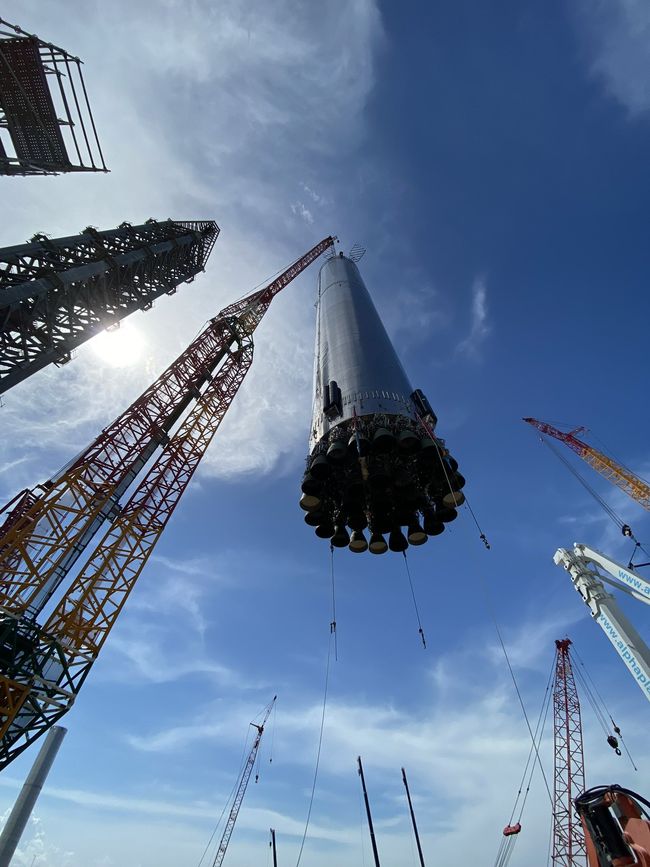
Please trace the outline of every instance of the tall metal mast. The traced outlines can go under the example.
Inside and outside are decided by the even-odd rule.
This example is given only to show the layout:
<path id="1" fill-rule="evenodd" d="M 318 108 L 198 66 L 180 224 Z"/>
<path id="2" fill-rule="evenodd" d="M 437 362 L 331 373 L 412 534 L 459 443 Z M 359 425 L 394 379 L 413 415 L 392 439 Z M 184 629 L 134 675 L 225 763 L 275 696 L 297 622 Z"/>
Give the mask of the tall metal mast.
<path id="1" fill-rule="evenodd" d="M 425 867 L 424 859 L 415 816 L 412 804 L 406 773 L 404 768 L 402 768 L 402 777 L 406 792 L 410 814 L 417 845 L 417 846 L 421 867 Z"/>
<path id="2" fill-rule="evenodd" d="M 552 861 L 554 867 L 586 867 L 586 851 L 583 831 L 580 822 L 574 816 L 573 799 L 585 790 L 584 762 L 580 705 L 569 652 L 571 642 L 569 638 L 556 641 L 556 666 L 553 690 L 554 712 L 554 747 L 555 753 L 554 776 L 553 849 Z"/>
<path id="3" fill-rule="evenodd" d="M 564 443 L 607 480 L 618 487 L 648 510 L 650 510 L 650 486 L 621 464 L 587 444 L 578 439 L 574 434 L 583 432 L 585 428 L 581 427 L 567 433 L 561 431 L 552 425 L 533 418 L 524 418 L 523 420 L 534 427 L 542 433 L 552 437 Z"/>
<path id="4" fill-rule="evenodd" d="M 362 788 L 367 815 L 375 865 L 375 867 L 380 867 L 379 859 L 370 807 L 361 759 L 360 755 L 357 760 L 358 762 L 358 772 L 361 779 Z"/>
<path id="5" fill-rule="evenodd" d="M 67 730 L 63 727 L 53 726 L 50 730 L 40 750 L 11 812 L 0 835 L 0 867 L 9 867 L 16 849 L 18 845 Z"/>
<path id="6" fill-rule="evenodd" d="M 0 249 L 0 394 L 52 363 L 59 365 L 69 362 L 75 349 L 99 332 L 114 325 L 137 309 L 147 310 L 161 295 L 174 293 L 179 284 L 192 281 L 204 268 L 220 230 L 214 221 L 158 221 L 151 219 L 142 225 L 121 224 L 117 229 L 101 231 L 88 227 L 79 235 L 54 239 L 36 234 L 30 243 Z"/>
<path id="7" fill-rule="evenodd" d="M 275 829 L 271 828 L 270 831 L 271 836 L 271 840 L 270 844 L 272 849 L 273 867 L 277 867 L 277 859 L 276 842 Z"/>
<path id="8" fill-rule="evenodd" d="M 277 697 L 276 695 L 265 710 L 262 724 L 249 723 L 258 731 L 249 754 L 241 776 L 229 815 L 212 867 L 220 867 L 224 860 L 227 849 L 255 762 L 266 723 L 272 710 Z"/>
<path id="9" fill-rule="evenodd" d="M 323 240 L 266 287 L 225 308 L 148 390 L 59 475 L 33 492 L 24 492 L 29 504 L 22 510 L 20 503 L 7 516 L 8 529 L 0 542 L 0 770 L 69 710 L 166 525 L 237 392 L 253 359 L 253 334 L 275 295 L 335 241 L 330 237 Z M 109 528 L 43 627 L 35 620 L 105 521 Z M 152 457 L 154 461 L 125 504 L 118 501 Z M 173 428 L 190 406 L 191 410 L 174 433 Z"/>

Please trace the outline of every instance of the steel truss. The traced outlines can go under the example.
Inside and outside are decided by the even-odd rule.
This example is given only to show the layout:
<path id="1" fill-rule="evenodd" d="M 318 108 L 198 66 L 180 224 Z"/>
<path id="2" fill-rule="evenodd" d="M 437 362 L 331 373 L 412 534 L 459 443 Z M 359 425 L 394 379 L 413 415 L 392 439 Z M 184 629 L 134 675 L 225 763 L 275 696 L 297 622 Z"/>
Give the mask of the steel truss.
<path id="1" fill-rule="evenodd" d="M 114 325 L 137 309 L 148 309 L 162 294 L 173 294 L 180 283 L 190 281 L 203 270 L 219 233 L 215 221 L 151 221 L 135 227 L 125 222 L 116 230 L 98 231 L 90 226 L 77 236 L 53 239 L 38 234 L 27 244 L 0 249 L 0 394 L 50 363 L 63 364 L 70 360 L 73 350 L 99 332 Z"/>
<path id="2" fill-rule="evenodd" d="M 553 695 L 554 707 L 554 744 L 555 754 L 554 777 L 553 848 L 552 867 L 586 867 L 586 850 L 583 830 L 580 822 L 574 814 L 573 799 L 585 791 L 585 778 L 580 704 L 574 678 L 569 651 L 570 639 L 556 640 L 557 653 Z"/>
<path id="3" fill-rule="evenodd" d="M 0 18 L 0 175 L 45 175 L 63 172 L 107 172 L 81 69 L 82 62 L 59 47 L 45 42 Z"/>
<path id="4" fill-rule="evenodd" d="M 276 293 L 335 242 L 328 237 L 265 288 L 224 309 L 161 376 L 64 471 L 35 490 L 22 492 L 6 512 L 5 533 L 0 539 L 0 770 L 57 721 L 72 705 L 125 602 L 252 363 L 253 334 Z M 105 521 L 109 527 L 43 627 L 37 624 L 38 616 Z M 119 501 L 152 458 L 153 462 L 124 506 Z"/>

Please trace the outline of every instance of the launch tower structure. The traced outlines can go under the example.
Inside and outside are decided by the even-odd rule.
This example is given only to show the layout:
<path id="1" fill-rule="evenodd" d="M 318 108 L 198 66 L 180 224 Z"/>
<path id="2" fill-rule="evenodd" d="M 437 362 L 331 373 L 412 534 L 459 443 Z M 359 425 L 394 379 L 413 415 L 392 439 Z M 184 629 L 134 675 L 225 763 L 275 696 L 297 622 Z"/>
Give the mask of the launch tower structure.
<path id="1" fill-rule="evenodd" d="M 147 310 L 162 294 L 173 294 L 180 283 L 189 282 L 203 270 L 220 231 L 215 221 L 149 221 L 136 227 L 126 221 L 114 230 L 100 231 L 88 226 L 80 235 L 53 239 L 36 234 L 30 243 L 0 249 L 0 394 L 52 362 L 59 365 L 69 362 L 73 350 L 102 330 L 115 325 L 136 309 Z"/>
<path id="2" fill-rule="evenodd" d="M 81 68 L 82 61 L 60 48 L 0 19 L 0 175 L 47 175 L 71 172 L 107 172 Z"/>

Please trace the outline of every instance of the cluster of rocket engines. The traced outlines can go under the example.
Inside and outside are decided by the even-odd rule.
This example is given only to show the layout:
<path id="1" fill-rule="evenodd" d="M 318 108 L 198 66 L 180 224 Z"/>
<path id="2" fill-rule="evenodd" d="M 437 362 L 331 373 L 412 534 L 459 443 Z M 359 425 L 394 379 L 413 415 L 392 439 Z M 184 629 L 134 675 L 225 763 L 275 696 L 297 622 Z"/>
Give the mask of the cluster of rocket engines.
<path id="1" fill-rule="evenodd" d="M 438 536 L 457 515 L 457 507 L 465 501 L 462 491 L 465 481 L 443 441 L 435 436 L 436 418 L 423 392 L 412 388 L 354 262 L 341 254 L 326 261 L 319 273 L 314 408 L 309 453 L 300 502 L 306 523 L 335 547 L 346 547 L 357 553 L 403 552 L 411 545 L 423 545 L 430 536 Z"/>

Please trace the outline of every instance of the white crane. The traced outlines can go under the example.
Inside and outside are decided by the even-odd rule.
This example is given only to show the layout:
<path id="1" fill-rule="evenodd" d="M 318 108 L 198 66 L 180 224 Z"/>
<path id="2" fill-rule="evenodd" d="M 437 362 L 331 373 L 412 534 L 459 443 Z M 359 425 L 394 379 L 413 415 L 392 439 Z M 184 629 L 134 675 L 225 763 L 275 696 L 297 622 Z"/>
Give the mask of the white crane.
<path id="1" fill-rule="evenodd" d="M 650 583 L 632 569 L 624 567 L 601 553 L 582 544 L 574 543 L 572 551 L 561 548 L 557 550 L 553 558 L 556 565 L 562 565 L 569 574 L 575 588 L 589 608 L 594 619 L 601 627 L 632 675 L 648 701 L 650 701 L 650 649 L 620 608 L 614 596 L 605 589 L 604 583 L 627 593 L 634 598 L 650 605 Z"/>

